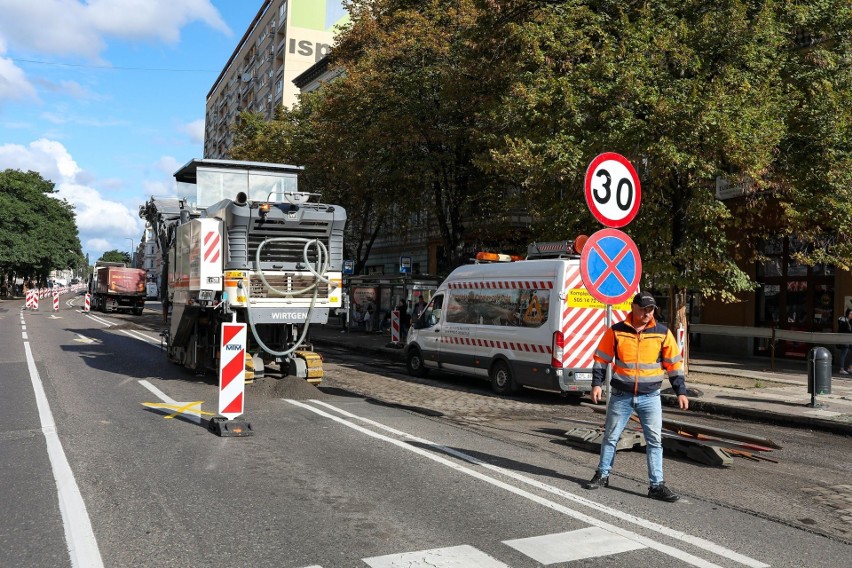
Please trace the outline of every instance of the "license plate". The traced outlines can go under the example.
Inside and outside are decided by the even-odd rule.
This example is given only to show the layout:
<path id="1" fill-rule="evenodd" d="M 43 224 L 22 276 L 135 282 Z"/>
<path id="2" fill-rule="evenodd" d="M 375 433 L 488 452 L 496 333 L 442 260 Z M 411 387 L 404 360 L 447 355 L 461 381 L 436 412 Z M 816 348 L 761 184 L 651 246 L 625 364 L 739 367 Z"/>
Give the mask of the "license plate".
<path id="1" fill-rule="evenodd" d="M 588 372 L 578 372 L 580 373 L 575 373 L 575 380 L 582 381 L 591 381 L 592 379 L 592 373 Z"/>

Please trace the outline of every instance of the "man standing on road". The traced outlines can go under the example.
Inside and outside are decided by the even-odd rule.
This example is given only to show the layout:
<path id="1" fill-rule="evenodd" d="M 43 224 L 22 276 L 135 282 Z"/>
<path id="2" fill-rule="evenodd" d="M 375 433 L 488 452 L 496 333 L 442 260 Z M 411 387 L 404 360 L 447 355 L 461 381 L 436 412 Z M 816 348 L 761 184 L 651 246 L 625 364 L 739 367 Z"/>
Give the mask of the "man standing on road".
<path id="1" fill-rule="evenodd" d="M 616 323 L 605 332 L 594 355 L 593 375 L 591 397 L 595 404 L 601 400 L 607 365 L 612 365 L 611 393 L 606 415 L 605 431 L 597 470 L 590 482 L 584 485 L 588 490 L 609 486 L 609 475 L 614 462 L 617 443 L 633 412 L 638 414 L 646 442 L 647 467 L 650 485 L 648 497 L 669 502 L 677 501 L 680 497 L 665 486 L 663 478 L 662 416 L 660 389 L 663 379 L 667 376 L 678 398 L 679 407 L 685 411 L 688 407 L 681 352 L 669 329 L 654 319 L 655 299 L 649 292 L 642 291 L 633 298 L 631 314 L 622 322 Z"/>

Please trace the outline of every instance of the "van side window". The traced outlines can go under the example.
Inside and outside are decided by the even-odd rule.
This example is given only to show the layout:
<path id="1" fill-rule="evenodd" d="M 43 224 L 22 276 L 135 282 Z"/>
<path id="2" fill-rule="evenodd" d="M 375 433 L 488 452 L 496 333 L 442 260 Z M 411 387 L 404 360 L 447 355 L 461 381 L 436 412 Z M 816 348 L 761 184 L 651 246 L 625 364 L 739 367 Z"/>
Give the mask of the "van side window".
<path id="1" fill-rule="evenodd" d="M 550 289 L 508 288 L 467 288 L 453 289 L 449 291 L 447 323 L 462 323 L 479 325 L 510 326 L 536 328 L 541 326 L 547 322 L 550 303 Z"/>
<path id="2" fill-rule="evenodd" d="M 426 328 L 431 327 L 440 323 L 442 316 L 443 295 L 439 294 L 434 297 L 427 306 L 422 315 L 418 320 L 416 327 L 421 328 Z"/>

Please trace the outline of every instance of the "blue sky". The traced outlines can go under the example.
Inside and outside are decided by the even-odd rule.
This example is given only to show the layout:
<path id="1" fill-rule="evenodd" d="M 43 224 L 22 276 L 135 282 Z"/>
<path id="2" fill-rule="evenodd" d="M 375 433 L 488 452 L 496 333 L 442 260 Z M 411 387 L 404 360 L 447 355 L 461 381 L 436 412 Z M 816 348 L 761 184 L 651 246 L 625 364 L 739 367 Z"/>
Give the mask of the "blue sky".
<path id="1" fill-rule="evenodd" d="M 203 155 L 203 130 L 206 95 L 264 0 L 0 0 L 0 169 L 34 170 L 55 183 L 60 196 L 75 205 L 81 242 L 92 263 L 109 249 L 130 250 L 130 238 L 137 246 L 145 224 L 138 216 L 138 208 L 152 195 L 174 195 L 172 174 L 180 165 Z"/>

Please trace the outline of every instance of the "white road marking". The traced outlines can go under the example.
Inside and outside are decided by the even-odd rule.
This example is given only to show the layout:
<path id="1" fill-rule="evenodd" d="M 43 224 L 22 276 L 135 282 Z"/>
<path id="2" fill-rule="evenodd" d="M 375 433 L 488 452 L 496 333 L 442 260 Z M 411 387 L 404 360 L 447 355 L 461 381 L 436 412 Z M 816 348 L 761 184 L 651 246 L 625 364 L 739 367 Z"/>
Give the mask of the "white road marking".
<path id="1" fill-rule="evenodd" d="M 102 341 L 92 338 L 88 337 L 78 333 L 74 334 L 78 336 L 73 341 L 89 344 L 100 344 Z"/>
<path id="2" fill-rule="evenodd" d="M 451 547 L 398 554 L 362 559 L 370 568 L 468 568 L 472 567 L 483 568 L 510 568 L 505 564 L 469 545 Z"/>
<path id="3" fill-rule="evenodd" d="M 139 331 L 135 330 L 120 330 L 125 334 L 133 338 L 141 340 L 159 347 L 161 346 L 161 339 L 149 336 Z"/>
<path id="4" fill-rule="evenodd" d="M 360 417 L 322 401 L 312 400 L 314 404 L 320 405 L 340 414 L 367 423 L 396 435 L 443 452 L 524 483 L 612 516 L 692 545 L 701 550 L 708 551 L 752 568 L 768 568 L 769 565 L 702 538 L 693 536 L 660 524 L 606 506 L 527 477 L 519 473 L 504 469 L 458 451 L 389 427 L 369 419 Z M 501 487 L 592 525 L 613 532 L 696 566 L 717 566 L 702 559 L 634 533 L 557 504 L 500 481 L 464 467 L 401 441 L 392 439 L 299 402 L 288 400 L 291 404 L 303 407 L 369 435 L 422 455 L 470 475 Z"/>
<path id="5" fill-rule="evenodd" d="M 646 547 L 629 539 L 616 535 L 597 527 L 587 527 L 582 529 L 555 534 L 504 541 L 502 542 L 542 564 L 547 565 L 616 554 L 641 549 Z"/>
<path id="6" fill-rule="evenodd" d="M 91 313 L 85 313 L 84 311 L 84 315 L 89 318 L 96 322 L 106 326 L 110 327 L 116 324 L 99 316 L 96 316 Z"/>
<path id="7" fill-rule="evenodd" d="M 65 535 L 72 566 L 76 568 L 102 568 L 103 564 L 84 501 L 58 436 L 55 422 L 28 342 L 24 341 L 24 345 L 29 372 L 36 399 L 42 431 L 45 437 L 47 450 L 58 492 L 59 506 L 63 521 Z"/>
<path id="8" fill-rule="evenodd" d="M 28 335 L 24 330 L 22 333 L 22 338 L 23 340 L 27 340 L 28 339 Z"/>

